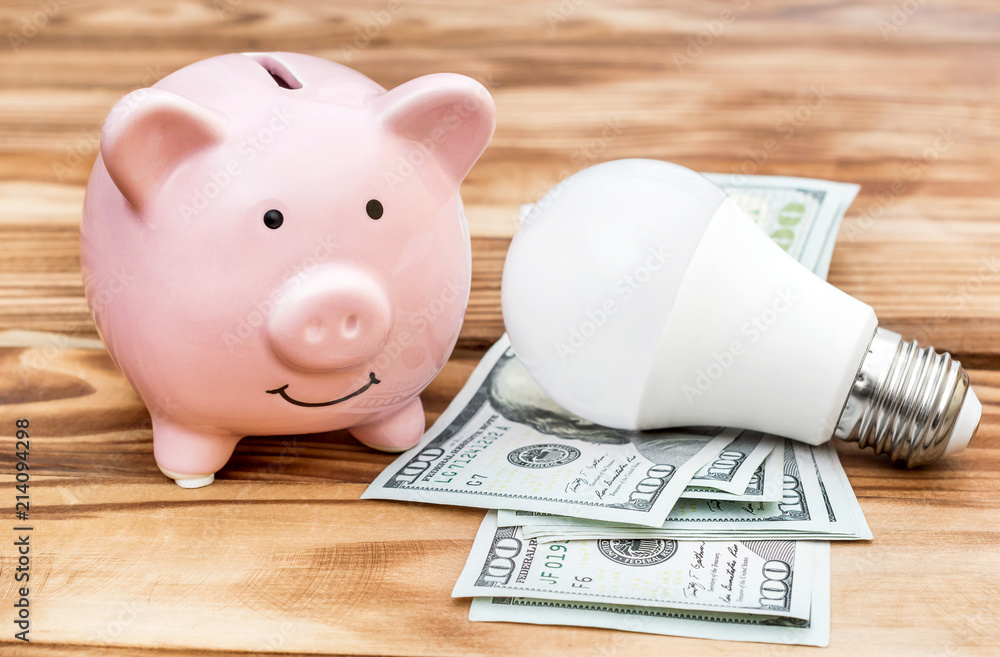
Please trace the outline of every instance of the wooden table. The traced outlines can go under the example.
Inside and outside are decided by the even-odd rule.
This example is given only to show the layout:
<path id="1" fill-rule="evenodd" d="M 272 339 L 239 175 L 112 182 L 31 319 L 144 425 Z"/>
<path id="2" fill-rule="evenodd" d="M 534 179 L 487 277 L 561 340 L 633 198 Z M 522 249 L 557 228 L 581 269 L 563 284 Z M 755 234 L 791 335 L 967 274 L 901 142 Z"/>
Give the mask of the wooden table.
<path id="1" fill-rule="evenodd" d="M 424 395 L 430 421 L 444 409 L 487 346 L 502 333 L 498 280 L 517 209 L 572 171 L 606 159 L 652 156 L 706 171 L 796 175 L 860 183 L 863 187 L 840 232 L 830 282 L 874 306 L 884 326 L 956 354 L 966 365 L 985 408 L 981 430 L 969 450 L 934 467 L 905 472 L 842 444 L 843 461 L 874 532 L 875 542 L 833 545 L 831 655 L 996 655 L 1000 649 L 1000 579 L 996 567 L 1000 534 L 1000 239 L 997 182 L 1000 172 L 1000 18 L 993 2 L 900 0 L 788 3 L 747 0 L 666 4 L 652 0 L 531 2 L 234 0 L 115 2 L 108 0 L 6 0 L 0 10 L 5 46 L 0 61 L 0 330 L 0 402 L 4 529 L 0 529 L 0 652 L 13 655 L 14 549 L 14 419 L 31 421 L 31 639 L 55 654 L 132 654 L 134 649 L 414 655 L 778 655 L 816 649 L 684 639 L 588 629 L 467 622 L 468 601 L 449 597 L 483 514 L 479 510 L 357 500 L 364 487 L 393 457 L 363 448 L 345 434 L 247 438 L 211 487 L 183 491 L 156 471 L 147 412 L 101 347 L 83 298 L 77 250 L 82 197 L 103 117 L 119 97 L 197 59 L 229 51 L 299 50 L 350 64 L 389 88 L 420 74 L 448 70 L 475 76 L 492 90 L 500 113 L 496 137 L 462 188 L 474 239 L 474 281 L 469 313 L 455 356 Z"/>

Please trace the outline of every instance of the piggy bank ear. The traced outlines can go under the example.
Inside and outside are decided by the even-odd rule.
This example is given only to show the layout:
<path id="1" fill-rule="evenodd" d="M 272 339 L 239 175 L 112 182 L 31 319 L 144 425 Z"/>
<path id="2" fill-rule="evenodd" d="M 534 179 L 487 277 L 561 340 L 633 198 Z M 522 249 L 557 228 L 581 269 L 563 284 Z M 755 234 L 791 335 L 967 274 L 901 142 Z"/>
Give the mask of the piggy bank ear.
<path id="1" fill-rule="evenodd" d="M 425 145 L 452 179 L 458 183 L 462 180 L 485 149 L 494 132 L 496 112 L 494 102 L 485 87 L 473 79 L 458 74 L 441 73 L 423 76 L 405 83 L 382 95 L 374 101 L 380 122 L 392 131 L 404 138 Z"/>
<path id="2" fill-rule="evenodd" d="M 222 141 L 224 132 L 222 122 L 207 110 L 178 94 L 160 89 L 150 88 L 136 91 L 126 96 L 115 105 L 104 124 L 101 137 L 101 154 L 109 175 L 119 190 L 135 210 L 141 211 L 160 185 L 182 161 L 199 151 Z"/>

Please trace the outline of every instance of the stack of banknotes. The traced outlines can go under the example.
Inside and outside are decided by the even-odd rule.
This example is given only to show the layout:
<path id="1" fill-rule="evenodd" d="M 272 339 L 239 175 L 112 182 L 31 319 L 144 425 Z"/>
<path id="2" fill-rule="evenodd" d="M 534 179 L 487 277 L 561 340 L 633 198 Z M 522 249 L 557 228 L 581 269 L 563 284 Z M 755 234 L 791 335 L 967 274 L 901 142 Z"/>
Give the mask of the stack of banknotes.
<path id="1" fill-rule="evenodd" d="M 458 396 L 416 447 L 400 455 L 368 488 L 362 497 L 489 508 L 453 595 L 472 598 L 470 620 L 602 627 L 668 635 L 823 646 L 829 642 L 830 540 L 871 540 L 871 534 L 836 452 L 830 444 L 814 447 L 757 432 L 715 426 L 632 433 L 594 425 L 558 407 L 531 379 L 504 337 L 487 352 Z M 839 225 L 858 188 L 852 185 L 796 178 L 710 175 L 744 206 L 775 241 L 820 276 L 825 277 Z"/>

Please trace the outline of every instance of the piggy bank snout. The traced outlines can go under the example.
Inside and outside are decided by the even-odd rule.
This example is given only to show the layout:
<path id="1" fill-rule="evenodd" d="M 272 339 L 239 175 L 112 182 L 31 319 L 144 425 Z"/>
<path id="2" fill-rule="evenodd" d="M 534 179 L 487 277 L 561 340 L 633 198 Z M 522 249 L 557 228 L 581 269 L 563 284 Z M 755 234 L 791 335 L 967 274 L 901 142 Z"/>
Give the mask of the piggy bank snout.
<path id="1" fill-rule="evenodd" d="M 363 273 L 350 269 L 331 269 L 312 273 L 303 280 L 291 282 L 286 292 L 279 296 L 267 324 L 267 335 L 271 347 L 283 362 L 294 368 L 312 371 L 332 371 L 349 369 L 359 366 L 376 355 L 386 341 L 391 323 L 391 305 L 383 287 Z"/>

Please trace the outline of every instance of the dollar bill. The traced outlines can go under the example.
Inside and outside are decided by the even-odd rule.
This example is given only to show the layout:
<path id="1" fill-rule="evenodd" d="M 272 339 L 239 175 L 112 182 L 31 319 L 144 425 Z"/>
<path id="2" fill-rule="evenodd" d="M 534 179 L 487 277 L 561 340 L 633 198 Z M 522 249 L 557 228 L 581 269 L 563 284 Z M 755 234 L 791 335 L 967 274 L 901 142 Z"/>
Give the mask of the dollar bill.
<path id="1" fill-rule="evenodd" d="M 696 473 L 689 483 L 688 488 L 697 487 L 713 489 L 740 496 L 746 490 L 754 474 L 765 459 L 773 450 L 778 442 L 778 438 L 755 431 L 742 431 L 706 465 Z"/>
<path id="2" fill-rule="evenodd" d="M 469 558 L 452 594 L 456 597 L 501 595 L 712 611 L 733 612 L 808 619 L 810 608 L 810 576 L 813 552 L 813 543 L 781 540 L 745 541 L 697 541 L 612 539 L 592 541 L 565 541 L 542 545 L 524 537 L 520 527 L 498 527 L 495 512 L 489 512 L 482 523 Z"/>
<path id="3" fill-rule="evenodd" d="M 831 445 L 814 448 L 791 441 L 784 442 L 783 500 L 777 503 L 682 499 L 671 512 L 662 527 L 656 529 L 613 523 L 585 521 L 566 517 L 505 511 L 500 514 L 499 523 L 506 526 L 522 525 L 525 536 L 542 542 L 610 538 L 654 538 L 686 540 L 700 539 L 715 540 L 721 537 L 736 539 L 778 539 L 871 540 L 871 533 Z"/>
<path id="4" fill-rule="evenodd" d="M 859 185 L 804 178 L 773 176 L 745 176 L 737 174 L 705 173 L 706 177 L 719 185 L 747 211 L 767 234 L 793 257 L 822 278 L 826 278 L 837 235 L 844 215 L 860 189 Z"/>
<path id="5" fill-rule="evenodd" d="M 558 407 L 537 386 L 517 359 L 505 336 L 489 350 L 457 397 L 416 447 L 400 455 L 361 496 L 365 499 L 388 499 L 500 509 L 549 512 L 587 519 L 660 527 L 694 475 L 734 439 L 721 428 L 635 432 L 608 429 L 583 420 Z"/>
<path id="6" fill-rule="evenodd" d="M 755 471 L 743 492 L 739 494 L 730 494 L 711 488 L 689 485 L 682 494 L 682 498 L 693 499 L 711 499 L 728 501 L 767 502 L 777 502 L 782 499 L 783 489 L 782 485 L 784 444 L 780 439 L 777 445 Z"/>
<path id="7" fill-rule="evenodd" d="M 832 525 L 838 526 L 845 536 L 852 535 L 861 540 L 871 540 L 873 536 L 852 486 L 842 465 L 833 442 L 828 443 L 811 449 L 815 468 L 817 472 L 829 519 Z"/>
<path id="8" fill-rule="evenodd" d="M 569 600 L 550 600 L 521 597 L 487 596 L 473 598 L 468 620 L 594 627 L 655 634 L 726 640 L 817 646 L 823 647 L 829 644 L 830 622 L 830 558 L 829 543 L 813 542 L 812 572 L 802 574 L 811 577 L 810 617 L 807 622 L 786 617 L 687 610 Z"/>

